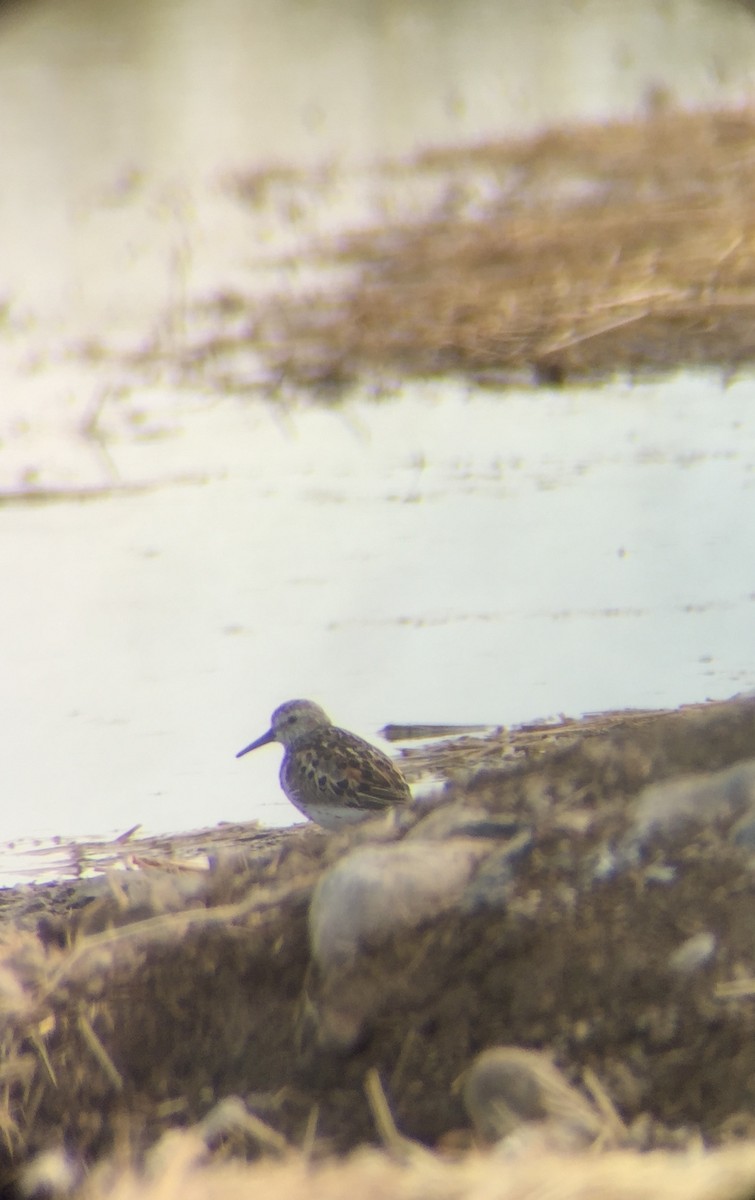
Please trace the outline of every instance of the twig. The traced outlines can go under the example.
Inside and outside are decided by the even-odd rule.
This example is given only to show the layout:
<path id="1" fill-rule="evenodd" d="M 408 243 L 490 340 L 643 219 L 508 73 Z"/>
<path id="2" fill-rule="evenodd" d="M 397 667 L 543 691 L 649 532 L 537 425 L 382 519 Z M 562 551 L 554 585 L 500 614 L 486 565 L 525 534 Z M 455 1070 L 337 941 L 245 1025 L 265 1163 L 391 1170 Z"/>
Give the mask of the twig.
<path id="1" fill-rule="evenodd" d="M 427 1151 L 417 1143 L 399 1133 L 394 1121 L 377 1069 L 373 1067 L 369 1069 L 365 1077 L 364 1087 L 367 1098 L 378 1133 L 389 1155 L 396 1161 L 403 1164 L 415 1159 L 418 1154 L 426 1154 L 431 1157 Z"/>
<path id="2" fill-rule="evenodd" d="M 87 1017 L 81 1012 L 78 1017 L 78 1026 L 86 1044 L 112 1084 L 117 1092 L 122 1092 L 125 1085 L 121 1075 Z"/>

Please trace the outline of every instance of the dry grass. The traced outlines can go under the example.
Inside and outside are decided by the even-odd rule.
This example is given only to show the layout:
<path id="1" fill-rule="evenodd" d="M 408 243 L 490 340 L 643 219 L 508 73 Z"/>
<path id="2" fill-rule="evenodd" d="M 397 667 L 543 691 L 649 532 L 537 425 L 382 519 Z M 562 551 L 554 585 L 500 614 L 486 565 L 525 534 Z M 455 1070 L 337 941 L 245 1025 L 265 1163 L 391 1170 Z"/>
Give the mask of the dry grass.
<path id="1" fill-rule="evenodd" d="M 310 263 L 349 269 L 341 285 L 274 295 L 247 305 L 249 321 L 242 334 L 217 339 L 226 354 L 236 338 L 260 351 L 273 377 L 301 384 L 340 384 L 365 373 L 390 379 L 458 372 L 481 378 L 547 380 L 598 376 L 619 370 L 668 369 L 687 364 L 737 365 L 753 360 L 752 326 L 755 299 L 755 111 L 660 115 L 642 121 L 550 131 L 532 139 L 429 154 L 383 172 L 397 190 L 418 178 L 434 178 L 440 198 L 430 214 L 411 220 L 390 220 L 312 247 Z"/>
<path id="2" fill-rule="evenodd" d="M 256 1194 L 275 1200 L 345 1200 L 357 1196 L 370 1200 L 554 1200 L 660 1200 L 744 1200 L 755 1188 L 755 1148 L 752 1144 L 699 1155 L 659 1153 L 642 1157 L 619 1151 L 596 1157 L 588 1154 L 569 1156 L 533 1154 L 514 1161 L 474 1154 L 459 1163 L 449 1163 L 429 1154 L 402 1162 L 376 1150 L 362 1150 L 345 1162 L 329 1161 L 313 1168 L 302 1156 L 292 1156 L 286 1163 L 264 1162 L 250 1166 L 236 1162 L 207 1166 L 202 1165 L 203 1145 L 190 1134 L 178 1135 L 156 1169 L 147 1174 L 98 1172 L 84 1191 L 85 1200 L 220 1200 L 237 1200 Z"/>

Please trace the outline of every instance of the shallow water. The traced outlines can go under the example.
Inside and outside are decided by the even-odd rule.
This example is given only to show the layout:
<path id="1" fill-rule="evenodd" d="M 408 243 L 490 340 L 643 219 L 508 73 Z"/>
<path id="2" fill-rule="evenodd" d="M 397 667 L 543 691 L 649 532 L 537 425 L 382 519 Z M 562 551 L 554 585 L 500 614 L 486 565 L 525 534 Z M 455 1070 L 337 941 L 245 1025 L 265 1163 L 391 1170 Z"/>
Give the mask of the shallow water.
<path id="1" fill-rule="evenodd" d="M 244 210 L 220 184 L 227 171 L 279 161 L 300 165 L 335 156 L 347 162 L 533 127 L 544 119 L 637 109 L 657 82 L 705 95 L 727 50 L 716 96 L 738 96 L 748 83 L 755 28 L 744 11 L 693 3 L 637 6 L 618 23 L 597 3 L 553 7 L 561 21 L 528 23 L 528 6 L 466 3 L 371 10 L 338 6 L 339 38 L 333 43 L 333 5 L 234 4 L 229 1 L 208 42 L 206 6 L 35 5 L 6 14 L 0 49 L 4 160 L 14 165 L 1 200 L 2 292 L 11 302 L 0 348 L 0 483 L 7 494 L 29 487 L 114 490 L 98 499 L 5 505 L 0 512 L 0 555 L 4 576 L 0 697 L 6 785 L 0 838 L 180 829 L 257 817 L 272 824 L 293 819 L 277 788 L 277 747 L 235 762 L 234 752 L 264 730 L 274 705 L 297 694 L 319 699 L 336 720 L 370 737 L 385 722 L 506 722 L 625 706 L 665 706 L 728 695 L 755 685 L 749 646 L 753 596 L 748 515 L 755 449 L 751 380 L 692 375 L 633 387 L 618 380 L 599 389 L 480 391 L 454 381 L 407 385 L 381 403 L 356 389 L 338 409 L 296 408 L 190 391 L 168 367 L 151 375 L 81 350 L 82 345 L 184 347 L 191 303 L 250 278 L 266 254 L 370 212 L 370 174 L 350 167 L 301 229 L 292 214 Z M 41 63 L 60 86 L 39 93 Z M 21 862 L 15 851 L 0 862 L 9 880 Z M 610 80 L 597 69 L 627 51 Z M 254 11 L 254 56 L 248 56 L 248 12 Z"/>
<path id="2" fill-rule="evenodd" d="M 209 481 L 94 501 L 14 508 L 0 529 L 0 553 L 16 586 L 4 599 L 3 656 L 13 688 L 3 699 L 7 768 L 15 788 L 8 835 L 48 831 L 79 833 L 142 824 L 151 831 L 259 816 L 274 822 L 291 815 L 274 782 L 280 751 L 271 747 L 237 763 L 233 753 L 266 728 L 271 707 L 291 696 L 315 696 L 345 725 L 368 735 L 387 721 L 506 722 L 625 706 L 664 707 L 755 687 L 755 670 L 747 652 L 755 591 L 749 559 L 749 500 L 755 478 L 755 429 L 749 380 L 723 388 L 713 379 L 683 375 L 668 383 L 561 392 L 476 393 L 460 387 L 411 386 L 381 405 L 354 397 L 342 411 L 301 410 L 282 423 L 274 410 L 229 400 L 190 415 L 159 445 L 162 468 L 180 474 L 203 472 Z M 122 478 L 149 474 L 134 445 L 118 464 Z"/>

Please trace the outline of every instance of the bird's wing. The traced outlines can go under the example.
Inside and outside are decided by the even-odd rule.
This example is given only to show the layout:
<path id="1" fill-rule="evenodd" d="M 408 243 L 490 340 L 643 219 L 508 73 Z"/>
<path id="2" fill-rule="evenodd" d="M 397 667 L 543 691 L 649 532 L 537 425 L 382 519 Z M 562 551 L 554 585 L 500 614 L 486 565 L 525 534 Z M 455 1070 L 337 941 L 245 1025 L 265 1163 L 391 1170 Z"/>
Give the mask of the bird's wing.
<path id="1" fill-rule="evenodd" d="M 324 801 L 378 811 L 388 806 L 408 802 L 411 798 L 409 787 L 400 771 L 388 757 L 367 742 L 353 734 L 333 727 L 326 730 L 318 730 L 311 744 L 298 744 L 287 771 L 287 782 L 295 791 L 305 786 L 308 792 L 318 791 Z"/>

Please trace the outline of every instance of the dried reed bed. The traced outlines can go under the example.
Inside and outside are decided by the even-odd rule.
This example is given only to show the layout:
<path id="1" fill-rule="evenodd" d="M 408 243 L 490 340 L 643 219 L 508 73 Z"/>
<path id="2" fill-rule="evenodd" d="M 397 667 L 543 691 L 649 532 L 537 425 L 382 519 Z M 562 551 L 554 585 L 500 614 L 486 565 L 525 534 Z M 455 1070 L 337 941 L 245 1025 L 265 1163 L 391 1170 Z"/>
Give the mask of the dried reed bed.
<path id="1" fill-rule="evenodd" d="M 476 377 L 554 381 L 624 371 L 663 370 L 696 363 L 735 367 L 755 358 L 752 324 L 755 313 L 755 110 L 692 114 L 664 113 L 639 121 L 550 131 L 532 139 L 430 153 L 383 172 L 397 190 L 413 178 L 434 178 L 440 198 L 429 215 L 381 223 L 312 248 L 312 262 L 348 269 L 345 283 L 297 294 L 280 293 L 253 307 L 245 338 L 257 348 L 276 377 L 302 384 L 339 384 L 365 373 L 390 378 L 460 372 Z"/>
<path id="2" fill-rule="evenodd" d="M 364 1149 L 345 1162 L 330 1161 L 313 1168 L 301 1155 L 282 1164 L 269 1161 L 250 1166 L 234 1162 L 202 1168 L 196 1161 L 197 1152 L 190 1134 L 181 1136 L 161 1159 L 159 1169 L 147 1176 L 127 1173 L 98 1172 L 84 1192 L 84 1200 L 238 1200 L 257 1194 L 273 1200 L 349 1200 L 356 1195 L 366 1200 L 539 1200 L 700 1200 L 740 1200 L 751 1195 L 755 1181 L 755 1148 L 752 1144 L 699 1155 L 654 1154 L 643 1157 L 617 1151 L 599 1158 L 588 1154 L 573 1157 L 533 1155 L 514 1162 L 491 1156 L 472 1155 L 465 1162 L 445 1163 L 429 1154 L 401 1163 L 378 1151 Z"/>

